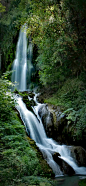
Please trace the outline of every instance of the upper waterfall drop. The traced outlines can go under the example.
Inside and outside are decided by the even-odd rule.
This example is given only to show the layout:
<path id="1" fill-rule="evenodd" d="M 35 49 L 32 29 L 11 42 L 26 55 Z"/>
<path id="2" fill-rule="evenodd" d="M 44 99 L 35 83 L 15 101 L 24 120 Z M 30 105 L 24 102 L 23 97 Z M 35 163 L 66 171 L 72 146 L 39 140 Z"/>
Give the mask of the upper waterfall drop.
<path id="1" fill-rule="evenodd" d="M 16 52 L 15 61 L 14 59 L 13 63 L 12 72 L 13 70 L 11 81 L 12 79 L 12 83 L 16 86 L 14 87 L 18 89 L 16 90 L 23 91 L 27 90 L 27 73 L 29 73 L 29 79 L 31 78 L 31 74 L 32 66 L 33 68 L 31 61 L 32 59 L 30 56 L 28 61 L 28 57 L 27 43 L 26 30 L 26 28 L 27 30 L 26 25 L 25 25 L 21 27 L 18 40 L 17 45 Z M 29 42 L 29 46 L 28 48 L 30 48 L 30 50 L 29 55 L 31 56 L 32 54 L 31 55 L 32 49 L 32 44 L 33 43 Z M 29 84 L 30 82 L 28 79 Z M 29 62 L 30 64 L 30 65 L 28 64 Z"/>
<path id="2" fill-rule="evenodd" d="M 29 45 L 27 49 L 27 59 L 28 73 L 27 77 L 28 81 L 28 88 L 30 88 L 31 82 L 31 76 L 34 69 L 32 64 L 32 60 L 33 48 L 31 40 L 31 38 L 29 38 Z"/>

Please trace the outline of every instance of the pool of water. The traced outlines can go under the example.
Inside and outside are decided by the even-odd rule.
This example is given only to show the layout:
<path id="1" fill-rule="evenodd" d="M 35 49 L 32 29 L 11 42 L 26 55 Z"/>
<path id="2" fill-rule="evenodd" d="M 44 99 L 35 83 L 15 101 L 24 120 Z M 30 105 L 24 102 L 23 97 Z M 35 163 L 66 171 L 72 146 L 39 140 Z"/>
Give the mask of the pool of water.
<path id="1" fill-rule="evenodd" d="M 78 184 L 81 179 L 86 179 L 86 176 L 66 176 L 62 177 L 58 177 L 56 178 L 57 182 L 57 185 L 55 186 L 79 186 L 79 184 Z"/>

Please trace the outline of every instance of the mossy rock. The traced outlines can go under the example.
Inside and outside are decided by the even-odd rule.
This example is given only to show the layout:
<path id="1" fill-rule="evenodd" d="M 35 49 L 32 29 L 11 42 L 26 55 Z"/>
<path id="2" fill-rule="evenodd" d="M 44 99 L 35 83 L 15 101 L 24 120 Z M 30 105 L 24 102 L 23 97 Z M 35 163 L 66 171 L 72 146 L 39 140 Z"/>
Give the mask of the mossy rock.
<path id="1" fill-rule="evenodd" d="M 23 101 L 26 105 L 27 109 L 31 111 L 32 113 L 33 111 L 32 106 L 35 106 L 36 104 L 34 100 L 33 101 L 34 93 L 26 91 L 22 92 L 19 92 L 16 88 L 14 92 L 14 93 L 19 94 L 23 99 Z M 30 101 L 29 98 L 30 96 L 31 97 Z M 29 97 L 28 97 L 28 96 L 29 96 Z"/>
<path id="2" fill-rule="evenodd" d="M 27 95 L 24 95 L 23 97 L 23 101 L 26 105 L 27 109 L 33 112 L 33 110 L 31 106 L 32 106 L 31 101 L 30 102 Z"/>
<path id="3" fill-rule="evenodd" d="M 42 172 L 42 176 L 45 176 L 50 178 L 50 177 L 54 178 L 52 177 L 56 177 L 55 176 L 52 170 L 47 163 L 45 159 L 44 161 L 44 158 L 38 147 L 36 145 L 35 141 L 28 137 L 26 138 L 28 139 L 30 146 L 31 144 L 32 149 L 35 150 L 36 153 L 39 160 L 39 162 L 41 166 Z"/>

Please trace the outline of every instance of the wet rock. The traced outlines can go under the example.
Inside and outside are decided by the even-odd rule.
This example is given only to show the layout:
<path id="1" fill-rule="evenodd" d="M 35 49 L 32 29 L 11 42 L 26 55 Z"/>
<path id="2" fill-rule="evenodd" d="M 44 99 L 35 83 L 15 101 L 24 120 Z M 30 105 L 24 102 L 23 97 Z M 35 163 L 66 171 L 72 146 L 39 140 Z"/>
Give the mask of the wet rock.
<path id="1" fill-rule="evenodd" d="M 44 103 L 44 100 L 42 96 L 37 96 L 37 101 L 40 103 Z"/>
<path id="2" fill-rule="evenodd" d="M 54 130 L 53 139 L 54 139 L 61 144 L 62 143 L 66 143 L 67 145 L 68 138 L 67 140 L 67 135 L 66 135 L 68 131 L 67 124 L 66 115 L 63 115 L 60 107 L 58 106 L 54 106 L 49 104 L 48 107 L 49 111 L 53 114 L 54 126 Z"/>
<path id="3" fill-rule="evenodd" d="M 26 105 L 27 109 L 33 112 L 32 105 L 32 99 L 31 101 L 29 100 L 27 95 L 24 95 L 23 97 L 23 101 Z M 34 100 L 33 99 L 33 101 L 34 101 Z M 35 104 L 35 103 L 34 102 L 34 104 Z"/>
<path id="4" fill-rule="evenodd" d="M 86 150 L 84 149 L 80 146 L 71 146 L 70 148 L 69 146 L 71 153 L 72 157 L 77 161 L 75 162 L 79 165 L 77 166 L 85 166 L 86 168 Z"/>
<path id="5" fill-rule="evenodd" d="M 44 126 L 47 136 L 52 138 L 57 141 L 61 143 L 64 142 L 67 144 L 67 143 L 65 142 L 69 140 L 65 138 L 68 136 L 63 134 L 65 133 L 66 135 L 67 131 L 67 121 L 65 115 L 62 114 L 60 107 L 51 105 L 43 104 L 42 105 L 39 110 L 38 113 L 42 120 L 42 122 Z"/>
<path id="6" fill-rule="evenodd" d="M 75 172 L 71 166 L 67 164 L 69 163 L 65 162 L 62 158 L 61 160 L 59 153 L 55 153 L 53 156 L 54 161 L 60 166 L 60 168 L 64 175 L 67 175 L 71 176 L 75 174 Z"/>
<path id="7" fill-rule="evenodd" d="M 29 93 L 28 91 L 28 94 L 30 98 L 34 98 L 35 94 L 34 93 L 30 91 Z"/>
<path id="8" fill-rule="evenodd" d="M 55 176 L 55 175 L 52 170 L 51 168 L 47 163 L 47 162 L 44 158 L 42 152 L 41 152 L 36 144 L 36 142 L 29 137 L 27 137 L 27 141 L 28 140 L 30 145 L 34 151 L 35 151 L 37 156 L 39 160 L 40 165 L 42 170 L 43 175 L 45 175 L 45 177 L 49 177 L 50 179 L 50 177 L 54 178 Z"/>
<path id="9" fill-rule="evenodd" d="M 68 129 L 68 125 L 66 117 L 67 116 L 62 114 L 62 110 L 60 106 L 57 106 L 49 104 L 46 106 L 44 107 L 46 107 L 45 112 L 45 113 L 42 114 L 42 112 L 44 112 L 44 110 L 42 107 L 39 111 L 39 114 L 41 117 L 44 127 L 48 137 L 52 137 L 55 140 L 61 144 L 63 143 L 67 144 L 70 143 L 70 139 L 71 141 L 70 137 L 71 135 L 69 133 Z M 42 103 L 44 102 L 43 98 L 47 98 L 46 97 L 46 96 L 47 95 L 41 93 L 37 98 L 38 102 Z M 47 113 L 49 113 L 50 111 L 50 117 L 47 117 Z M 45 95 L 45 97 L 43 96 Z M 46 123 L 47 121 L 47 125 Z M 51 118 L 53 119 L 50 119 Z M 51 131 L 53 132 L 50 132 Z"/>
<path id="10" fill-rule="evenodd" d="M 29 99 L 31 106 L 36 106 L 36 104 L 34 100 L 32 98 L 30 101 Z"/>
<path id="11" fill-rule="evenodd" d="M 44 98 L 45 100 L 43 93 L 38 93 L 36 98 L 38 102 L 43 104 L 44 102 Z"/>
<path id="12" fill-rule="evenodd" d="M 48 109 L 48 108 L 47 104 L 42 104 L 40 108 L 39 109 L 38 113 L 41 118 L 43 124 L 47 135 L 49 137 L 53 137 L 54 131 L 54 126 L 53 119 L 53 115 Z"/>

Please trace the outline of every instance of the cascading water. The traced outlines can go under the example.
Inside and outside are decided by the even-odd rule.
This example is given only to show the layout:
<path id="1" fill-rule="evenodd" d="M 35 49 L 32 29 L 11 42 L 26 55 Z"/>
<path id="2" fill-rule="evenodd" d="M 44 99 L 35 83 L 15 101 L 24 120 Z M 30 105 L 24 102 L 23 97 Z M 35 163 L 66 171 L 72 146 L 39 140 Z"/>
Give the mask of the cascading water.
<path id="1" fill-rule="evenodd" d="M 23 102 L 21 97 L 17 96 L 16 97 L 17 103 L 16 107 L 20 114 L 22 120 L 26 128 L 28 134 L 36 143 L 40 150 L 43 154 L 43 155 L 47 162 L 50 166 L 55 174 L 56 178 L 58 176 L 62 176 L 63 174 L 60 169 L 60 168 L 54 160 L 52 155 L 57 152 L 58 153 L 60 154 L 59 158 L 63 159 L 66 162 L 74 169 L 76 174 L 85 175 L 86 175 L 86 168 L 84 167 L 78 167 L 78 166 L 74 161 L 74 159 L 70 156 L 70 152 L 67 146 L 65 145 L 60 145 L 57 143 L 52 139 L 47 138 L 42 122 L 39 116 L 38 117 L 38 113 L 39 107 L 42 105 L 37 103 L 37 107 L 36 105 L 33 109 L 34 110 L 36 115 L 37 115 L 38 119 L 36 117 L 33 113 L 28 110 L 27 109 L 25 103 Z"/>
<path id="2" fill-rule="evenodd" d="M 48 148 L 47 147 L 42 145 L 41 143 L 41 145 L 37 143 L 37 145 L 42 152 L 43 153 L 44 151 L 47 152 L 47 149 L 50 153 L 51 151 L 51 155 L 55 153 L 56 152 L 60 154 L 61 156 L 58 157 L 62 159 L 69 164 L 75 171 L 76 174 L 79 174 L 86 175 L 86 167 L 78 167 L 78 166 L 75 162 L 73 158 L 72 159 L 71 154 L 69 148 L 65 145 L 60 145 L 53 140 L 46 137 L 46 139 L 44 139 L 46 142 L 48 146 Z M 36 113 L 38 120 L 39 118 L 40 123 L 42 124 L 41 118 L 40 118 L 38 113 L 39 109 L 42 105 L 43 104 L 38 103 L 36 99 L 37 95 L 35 94 L 34 100 L 35 100 L 37 106 L 34 106 L 33 111 L 34 109 L 35 115 Z M 55 169 L 54 171 L 55 175 L 57 176 L 57 175 L 62 174 L 60 170 L 59 173 L 59 174 L 58 173 Z M 51 166 L 49 162 L 48 162 L 50 166 Z"/>
<path id="3" fill-rule="evenodd" d="M 19 36 L 19 37 L 17 45 L 16 55 L 15 59 L 13 63 L 13 67 L 12 71 L 13 69 L 12 77 L 12 81 L 15 85 L 15 89 L 16 87 L 17 89 L 22 91 L 26 90 L 26 79 L 27 63 L 27 43 L 26 32 L 26 28 L 27 27 L 23 26 L 20 31 Z"/>
<path id="4" fill-rule="evenodd" d="M 36 100 L 36 95 L 34 99 L 37 105 L 33 107 L 34 113 L 35 111 L 36 116 L 31 112 L 27 109 L 25 103 L 23 102 L 21 97 L 17 95 L 15 95 L 16 103 L 15 102 L 16 108 L 19 112 L 22 120 L 26 128 L 26 130 L 28 134 L 36 143 L 43 155 L 47 162 L 50 166 L 55 174 L 55 176 L 63 176 L 63 174 L 56 162 L 53 159 L 53 154 L 57 152 L 58 153 L 60 154 L 59 158 L 63 159 L 66 162 L 74 169 L 76 174 L 80 174 L 86 175 L 86 168 L 84 167 L 78 167 L 73 158 L 71 157 L 69 149 L 66 145 L 60 145 L 57 143 L 52 139 L 47 138 L 42 122 L 38 114 L 38 111 L 41 106 Z M 23 26 L 20 31 L 18 42 L 17 44 L 16 57 L 13 63 L 13 70 L 12 77 L 12 81 L 15 85 L 15 86 L 18 90 L 25 91 L 27 88 L 27 81 L 26 83 L 27 75 L 28 77 L 28 81 L 29 85 L 30 83 L 31 72 L 33 68 L 31 61 L 32 57 L 32 45 L 30 41 L 29 43 L 28 52 L 27 49 L 27 43 L 26 32 L 26 28 L 27 27 Z M 28 71 L 28 75 L 27 74 Z M 37 119 L 36 117 L 37 115 Z"/>
<path id="5" fill-rule="evenodd" d="M 34 69 L 32 63 L 32 58 L 33 48 L 32 43 L 30 38 L 29 41 L 29 45 L 27 51 L 27 58 L 28 64 L 27 62 L 28 66 L 28 88 L 30 88 L 31 80 L 31 75 Z"/>
<path id="6" fill-rule="evenodd" d="M 53 152 L 53 147 L 51 143 L 50 143 L 48 138 L 47 137 L 43 126 L 41 121 L 40 119 L 40 123 L 33 113 L 28 110 L 27 110 L 26 106 L 22 100 L 22 98 L 17 96 L 16 99 L 17 102 L 16 107 L 20 114 L 22 120 L 26 128 L 27 133 L 29 134 L 31 138 L 35 141 L 37 145 L 42 152 L 44 157 L 45 158 L 55 174 L 56 175 L 62 175 L 62 173 L 59 167 L 55 162 L 53 159 L 52 154 L 54 151 Z"/>
<path id="7" fill-rule="evenodd" d="M 30 84 L 30 80 L 33 67 L 31 62 L 32 60 L 32 44 L 30 40 L 28 50 L 27 47 L 27 43 L 26 30 L 26 26 L 24 26 L 26 25 L 22 26 L 19 34 L 19 37 L 17 45 L 16 54 L 15 61 L 14 59 L 13 65 L 12 72 L 13 70 L 12 77 L 12 81 L 15 86 L 16 89 L 17 87 L 17 90 L 24 91 L 27 89 L 27 75 L 29 78 L 28 77 L 29 81 L 28 83 Z"/>

